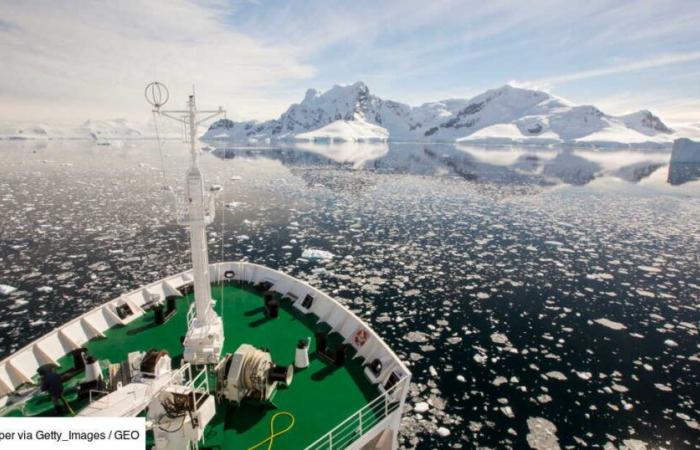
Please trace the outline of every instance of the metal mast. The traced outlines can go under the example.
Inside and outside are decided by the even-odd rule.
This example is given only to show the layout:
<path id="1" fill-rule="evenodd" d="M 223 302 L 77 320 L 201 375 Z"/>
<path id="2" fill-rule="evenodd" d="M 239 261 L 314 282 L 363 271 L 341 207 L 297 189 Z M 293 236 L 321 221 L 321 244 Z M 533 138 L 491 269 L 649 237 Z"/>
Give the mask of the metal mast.
<path id="1" fill-rule="evenodd" d="M 222 321 L 215 311 L 211 294 L 206 226 L 214 220 L 213 199 L 205 189 L 203 177 L 199 167 L 199 153 L 196 147 L 197 137 L 197 126 L 201 123 L 223 113 L 223 109 L 212 111 L 197 111 L 194 93 L 189 96 L 186 110 L 161 110 L 160 108 L 168 99 L 167 89 L 161 83 L 155 82 L 148 85 L 146 89 L 146 99 L 155 107 L 154 112 L 185 124 L 189 132 L 189 136 L 191 163 L 186 173 L 185 210 L 179 222 L 189 227 L 194 284 L 194 311 L 188 312 L 188 329 L 184 342 L 183 360 L 195 364 L 217 364 L 223 346 L 224 336 Z M 198 114 L 205 114 L 204 118 L 197 119 Z"/>

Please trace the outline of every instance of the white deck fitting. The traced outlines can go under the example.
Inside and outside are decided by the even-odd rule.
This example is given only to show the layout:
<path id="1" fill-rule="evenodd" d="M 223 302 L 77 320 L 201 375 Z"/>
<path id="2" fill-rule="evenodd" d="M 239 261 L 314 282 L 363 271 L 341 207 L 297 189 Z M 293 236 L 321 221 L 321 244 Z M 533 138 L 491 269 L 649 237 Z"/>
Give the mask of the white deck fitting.
<path id="1" fill-rule="evenodd" d="M 137 415 L 146 408 L 151 401 L 169 384 L 172 378 L 172 373 L 170 372 L 152 380 L 146 379 L 143 381 L 130 383 L 91 403 L 77 414 L 78 416 L 93 417 L 132 417 Z"/>

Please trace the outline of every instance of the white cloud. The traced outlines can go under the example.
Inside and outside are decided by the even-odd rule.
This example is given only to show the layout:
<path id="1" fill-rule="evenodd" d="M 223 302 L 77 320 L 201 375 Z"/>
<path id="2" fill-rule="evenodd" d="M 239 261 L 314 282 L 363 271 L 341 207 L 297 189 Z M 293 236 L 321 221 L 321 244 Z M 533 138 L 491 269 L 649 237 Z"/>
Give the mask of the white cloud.
<path id="1" fill-rule="evenodd" d="M 615 95 L 591 99 L 591 103 L 597 106 L 607 113 L 614 115 L 620 115 L 638 111 L 642 109 L 648 109 L 658 116 L 664 121 L 671 125 L 695 124 L 700 123 L 700 98 L 695 97 L 675 98 L 662 93 L 650 94 L 641 94 L 629 92 L 622 92 Z"/>
<path id="2" fill-rule="evenodd" d="M 183 102 L 192 85 L 197 84 L 200 104 L 213 106 L 237 98 L 246 98 L 246 102 L 227 105 L 233 117 L 269 116 L 278 113 L 286 99 L 273 100 L 275 94 L 257 96 L 287 80 L 298 80 L 313 76 L 314 68 L 304 62 L 301 54 L 293 48 L 265 45 L 221 23 L 217 17 L 224 5 L 210 3 L 206 7 L 183 0 L 158 0 L 146 2 L 128 0 L 116 2 L 20 2 L 2 8 L 3 22 L 9 25 L 0 30 L 0 57 L 4 62 L 0 77 L 0 120 L 34 120 L 55 121 L 82 120 L 88 117 L 143 116 L 149 112 L 142 96 L 145 83 L 157 78 L 170 87 L 172 105 Z"/>
<path id="3" fill-rule="evenodd" d="M 652 68 L 662 67 L 674 64 L 678 64 L 696 61 L 700 60 L 700 50 L 693 52 L 677 53 L 658 55 L 640 60 L 609 65 L 609 66 L 557 75 L 543 78 L 533 81 L 533 83 L 538 84 L 553 85 L 594 78 L 615 75 Z"/>
<path id="4" fill-rule="evenodd" d="M 633 83 L 637 72 L 656 67 L 672 66 L 669 77 L 700 60 L 700 52 L 683 52 L 696 36 L 700 10 L 695 2 L 629 3 L 612 0 L 590 0 L 575 7 L 560 0 L 505 1 L 423 0 L 353 0 L 314 0 L 271 4 L 248 0 L 202 0 L 198 5 L 189 0 L 121 0 L 116 2 L 0 0 L 0 56 L 4 64 L 0 76 L 0 120 L 77 120 L 123 116 L 134 118 L 148 113 L 142 98 L 143 85 L 157 77 L 171 88 L 173 102 L 183 100 L 194 82 L 201 106 L 226 106 L 232 118 L 271 118 L 283 111 L 292 102 L 300 100 L 306 87 L 322 87 L 341 82 L 366 81 L 374 92 L 389 98 L 416 104 L 450 96 L 465 97 L 500 85 L 516 76 L 531 80 L 513 83 L 548 90 L 560 85 L 628 73 Z M 652 57 L 606 65 L 615 56 L 634 54 L 645 48 Z M 587 60 L 591 69 L 567 73 L 564 68 Z M 688 90 L 679 82 L 674 97 L 686 96 Z M 595 95 L 610 93 L 601 81 L 595 88 Z M 660 90 L 662 84 L 642 86 L 645 92 Z"/>

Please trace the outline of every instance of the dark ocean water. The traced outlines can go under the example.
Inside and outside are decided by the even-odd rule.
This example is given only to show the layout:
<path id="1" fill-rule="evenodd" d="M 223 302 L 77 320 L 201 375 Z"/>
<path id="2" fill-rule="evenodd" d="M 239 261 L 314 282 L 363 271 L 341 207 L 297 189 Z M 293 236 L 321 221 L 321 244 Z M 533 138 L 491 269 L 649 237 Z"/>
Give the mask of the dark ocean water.
<path id="1" fill-rule="evenodd" d="M 217 220 L 209 229 L 211 261 L 245 259 L 286 271 L 329 292 L 369 322 L 410 365 L 414 375 L 408 406 L 427 401 L 428 411 L 407 413 L 403 441 L 407 448 L 528 448 L 582 447 L 696 448 L 700 446 L 700 182 L 697 167 L 668 167 L 668 152 L 457 148 L 452 145 L 329 145 L 266 149 L 219 148 L 202 154 L 201 162 L 208 182 L 224 186 L 217 204 Z M 88 309 L 129 290 L 188 267 L 187 234 L 175 221 L 176 195 L 162 187 L 169 184 L 177 195 L 188 158 L 184 144 L 166 143 L 163 167 L 155 143 L 125 143 L 120 146 L 94 146 L 78 142 L 30 143 L 0 143 L 0 283 L 19 289 L 0 298 L 0 358 Z M 332 261 L 318 264 L 300 259 L 303 249 L 323 249 L 336 255 Z M 550 430 L 549 439 L 538 439 L 538 424 Z M 449 436 L 438 434 L 438 426 L 449 430 Z"/>

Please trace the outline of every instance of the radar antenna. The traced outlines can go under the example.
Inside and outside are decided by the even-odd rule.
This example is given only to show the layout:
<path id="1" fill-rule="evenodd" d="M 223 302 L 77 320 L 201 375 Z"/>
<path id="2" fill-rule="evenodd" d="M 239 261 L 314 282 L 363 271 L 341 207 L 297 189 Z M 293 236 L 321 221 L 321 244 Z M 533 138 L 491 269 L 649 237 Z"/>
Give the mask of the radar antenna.
<path id="1" fill-rule="evenodd" d="M 162 106 L 166 104 L 169 99 L 169 91 L 165 85 L 157 81 L 149 83 L 146 87 L 144 94 L 147 102 L 153 106 L 157 110 Z"/>

